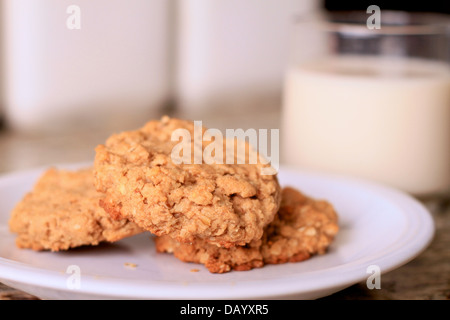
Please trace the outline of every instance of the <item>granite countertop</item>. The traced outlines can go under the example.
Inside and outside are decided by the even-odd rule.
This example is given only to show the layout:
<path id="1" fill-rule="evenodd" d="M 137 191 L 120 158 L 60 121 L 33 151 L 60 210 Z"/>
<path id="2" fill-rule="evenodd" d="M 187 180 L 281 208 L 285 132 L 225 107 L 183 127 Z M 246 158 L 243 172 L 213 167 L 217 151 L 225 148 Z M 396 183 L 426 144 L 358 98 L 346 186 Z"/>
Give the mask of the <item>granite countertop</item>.
<path id="1" fill-rule="evenodd" d="M 430 246 L 414 260 L 399 268 L 381 276 L 381 289 L 368 289 L 365 282 L 354 285 L 344 290 L 322 299 L 364 299 L 429 299 L 450 300 L 450 204 L 448 200 L 435 199 L 424 202 L 432 214 L 436 227 L 436 234 Z M 16 133 L 3 129 L 0 133 L 0 148 L 2 155 L 0 162 L 0 174 L 29 168 L 62 163 L 89 162 L 93 159 L 95 146 L 103 142 L 110 133 L 138 127 L 142 124 L 142 120 L 136 120 L 134 124 L 128 120 L 127 126 L 116 126 L 104 128 L 97 128 L 75 132 L 60 132 L 56 134 L 30 134 Z M 227 128 L 245 128 L 250 124 L 255 128 L 279 128 L 279 114 L 277 110 L 259 111 L 256 123 L 253 113 L 240 114 L 233 117 L 218 113 L 208 115 L 198 119 L 204 119 L 207 126 L 222 129 Z M 35 299 L 37 298 L 0 283 L 0 300 Z"/>

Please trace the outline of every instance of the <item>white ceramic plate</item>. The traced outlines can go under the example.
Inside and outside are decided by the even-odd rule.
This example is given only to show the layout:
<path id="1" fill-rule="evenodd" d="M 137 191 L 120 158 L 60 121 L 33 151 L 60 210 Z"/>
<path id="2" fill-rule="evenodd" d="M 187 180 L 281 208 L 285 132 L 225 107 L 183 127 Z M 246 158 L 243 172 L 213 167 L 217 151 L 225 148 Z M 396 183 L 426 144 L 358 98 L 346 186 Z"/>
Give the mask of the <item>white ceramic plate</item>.
<path id="1" fill-rule="evenodd" d="M 271 265 L 245 272 L 232 272 L 224 274 L 211 274 L 203 266 L 181 262 L 169 254 L 156 254 L 150 234 L 143 234 L 111 244 L 76 249 L 68 252 L 38 252 L 16 249 L 14 242 L 15 236 L 9 233 L 7 223 L 12 208 L 33 185 L 43 169 L 10 174 L 0 178 L 0 281 L 6 284 L 45 299 L 250 299 L 294 298 L 309 299 L 325 296 L 367 279 L 374 271 L 368 267 L 375 264 L 384 273 L 399 267 L 415 257 L 426 248 L 435 233 L 431 216 L 422 205 L 407 195 L 379 185 L 338 176 L 310 173 L 284 168 L 279 173 L 280 185 L 297 187 L 310 196 L 327 199 L 334 204 L 339 214 L 340 232 L 326 255 L 314 257 L 304 262 L 279 265 Z M 126 263 L 137 264 L 135 268 L 126 267 Z M 79 271 L 79 283 L 75 278 Z M 192 273 L 193 268 L 200 270 Z"/>

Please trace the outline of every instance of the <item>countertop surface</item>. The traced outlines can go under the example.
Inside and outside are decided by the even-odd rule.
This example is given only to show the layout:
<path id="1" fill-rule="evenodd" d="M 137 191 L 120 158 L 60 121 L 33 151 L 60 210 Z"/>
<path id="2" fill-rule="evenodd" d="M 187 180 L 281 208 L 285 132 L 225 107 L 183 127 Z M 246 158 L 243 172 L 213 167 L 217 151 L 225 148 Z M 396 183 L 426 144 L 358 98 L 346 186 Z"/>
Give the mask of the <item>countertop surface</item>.
<path id="1" fill-rule="evenodd" d="M 381 276 L 381 289 L 369 289 L 364 281 L 323 299 L 334 300 L 334 299 L 345 300 L 353 299 L 362 300 L 392 299 L 396 300 L 417 299 L 450 300 L 450 204 L 448 199 L 431 199 L 424 202 L 432 214 L 436 227 L 435 237 L 428 248 L 412 261 L 399 268 Z M 2 153 L 0 160 L 0 174 L 36 167 L 66 163 L 93 161 L 95 146 L 103 142 L 111 133 L 138 127 L 142 124 L 142 120 L 138 119 L 134 121 L 127 121 L 126 125 L 110 125 L 80 130 L 63 131 L 47 133 L 21 133 L 3 128 L 0 132 L 0 149 Z M 256 118 L 253 113 L 238 113 L 233 115 L 217 112 L 204 115 L 195 119 L 204 119 L 204 125 L 220 129 L 231 128 L 279 128 L 279 112 L 275 110 L 260 110 Z M 0 283 L 0 300 L 37 299 L 33 296 Z M 173 114 L 180 117 L 184 115 Z"/>

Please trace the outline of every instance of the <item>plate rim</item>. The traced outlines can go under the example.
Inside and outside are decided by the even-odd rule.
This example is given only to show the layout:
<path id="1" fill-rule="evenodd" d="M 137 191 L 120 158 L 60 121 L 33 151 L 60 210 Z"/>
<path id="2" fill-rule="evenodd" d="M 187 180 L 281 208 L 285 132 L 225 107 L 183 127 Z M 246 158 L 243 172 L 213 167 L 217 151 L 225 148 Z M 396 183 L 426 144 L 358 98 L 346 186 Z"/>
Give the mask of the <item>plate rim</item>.
<path id="1" fill-rule="evenodd" d="M 371 264 L 379 265 L 382 275 L 411 261 L 426 249 L 433 239 L 435 231 L 434 221 L 430 213 L 423 204 L 406 193 L 378 183 L 357 178 L 340 175 L 300 169 L 290 166 L 281 166 L 279 172 L 285 174 L 305 175 L 314 178 L 329 180 L 330 179 L 346 184 L 355 185 L 381 195 L 401 209 L 400 211 L 409 222 L 414 222 L 421 227 L 407 231 L 408 238 L 403 240 L 384 254 L 377 252 L 335 267 L 323 269 L 311 272 L 322 272 L 321 278 L 314 281 L 308 279 L 299 286 L 296 281 L 302 274 L 264 280 L 251 280 L 242 285 L 238 283 L 232 285 L 228 282 L 218 283 L 201 283 L 169 282 L 150 280 L 137 282 L 136 280 L 104 277 L 96 278 L 91 275 L 83 275 L 82 288 L 75 290 L 67 288 L 65 280 L 67 275 L 43 268 L 37 268 L 24 263 L 0 257 L 0 280 L 57 291 L 62 291 L 80 295 L 89 295 L 113 298 L 138 299 L 230 299 L 267 298 L 313 292 L 335 288 L 343 288 L 365 280 L 370 275 L 360 268 L 362 263 L 367 266 Z M 46 166 L 0 175 L 0 186 L 5 180 L 12 179 L 17 175 L 37 174 L 51 166 Z M 91 162 L 50 165 L 57 168 L 74 169 L 91 164 Z M 340 278 L 336 279 L 336 274 L 330 274 L 330 268 L 339 273 Z M 404 208 L 412 208 L 410 212 L 404 213 Z M 114 288 L 121 288 L 120 292 L 115 292 Z M 264 266 L 268 268 L 277 266 Z M 213 288 L 217 290 L 206 290 Z"/>

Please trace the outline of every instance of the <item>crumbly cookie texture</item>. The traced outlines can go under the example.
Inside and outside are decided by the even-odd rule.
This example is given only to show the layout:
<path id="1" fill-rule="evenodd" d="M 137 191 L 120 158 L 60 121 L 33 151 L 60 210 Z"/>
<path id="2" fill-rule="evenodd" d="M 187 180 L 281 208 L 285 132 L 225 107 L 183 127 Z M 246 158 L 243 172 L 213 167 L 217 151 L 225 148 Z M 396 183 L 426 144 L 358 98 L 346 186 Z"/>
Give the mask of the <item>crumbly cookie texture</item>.
<path id="1" fill-rule="evenodd" d="M 209 244 L 202 240 L 197 240 L 191 243 L 179 243 L 168 236 L 164 236 L 155 238 L 156 248 L 158 252 L 172 253 L 179 259 L 183 261 L 203 264 L 213 273 L 224 273 L 232 270 L 243 271 L 264 266 L 266 264 L 279 264 L 289 262 L 296 262 L 308 259 L 315 254 L 324 254 L 337 233 L 339 228 L 337 223 L 338 217 L 332 205 L 328 202 L 315 200 L 304 195 L 295 189 L 287 187 L 283 189 L 281 207 L 273 222 L 266 227 L 263 238 L 257 241 L 253 241 L 245 246 L 226 249 Z"/>
<path id="2" fill-rule="evenodd" d="M 74 172 L 54 169 L 50 169 L 43 174 L 36 184 L 33 190 L 26 195 L 16 206 L 12 213 L 9 223 L 11 231 L 18 234 L 16 241 L 17 246 L 21 248 L 29 248 L 35 250 L 45 250 L 58 251 L 86 245 L 96 245 L 103 241 L 113 242 L 144 231 L 136 225 L 124 219 L 120 220 L 114 220 L 98 205 L 102 195 L 96 191 L 94 186 L 93 169 L 89 168 Z"/>
<path id="3" fill-rule="evenodd" d="M 139 130 L 117 134 L 110 137 L 104 145 L 96 147 L 95 168 L 97 190 L 106 195 L 100 205 L 114 217 L 120 217 L 129 219 L 145 229 L 159 236 L 167 235 L 181 242 L 190 242 L 197 238 L 222 247 L 242 245 L 262 237 L 264 227 L 272 221 L 279 207 L 280 197 L 280 188 L 276 175 L 261 175 L 261 169 L 269 166 L 261 163 L 253 164 L 209 164 L 203 162 L 199 164 L 173 163 L 171 156 L 173 148 L 179 144 L 181 140 L 172 141 L 171 136 L 175 130 L 180 129 L 190 137 L 188 143 L 193 146 L 190 159 L 194 160 L 194 136 L 196 132 L 205 133 L 205 128 L 194 129 L 194 122 L 165 117 L 160 121 L 151 121 Z M 201 141 L 200 152 L 204 150 L 211 142 Z"/>

